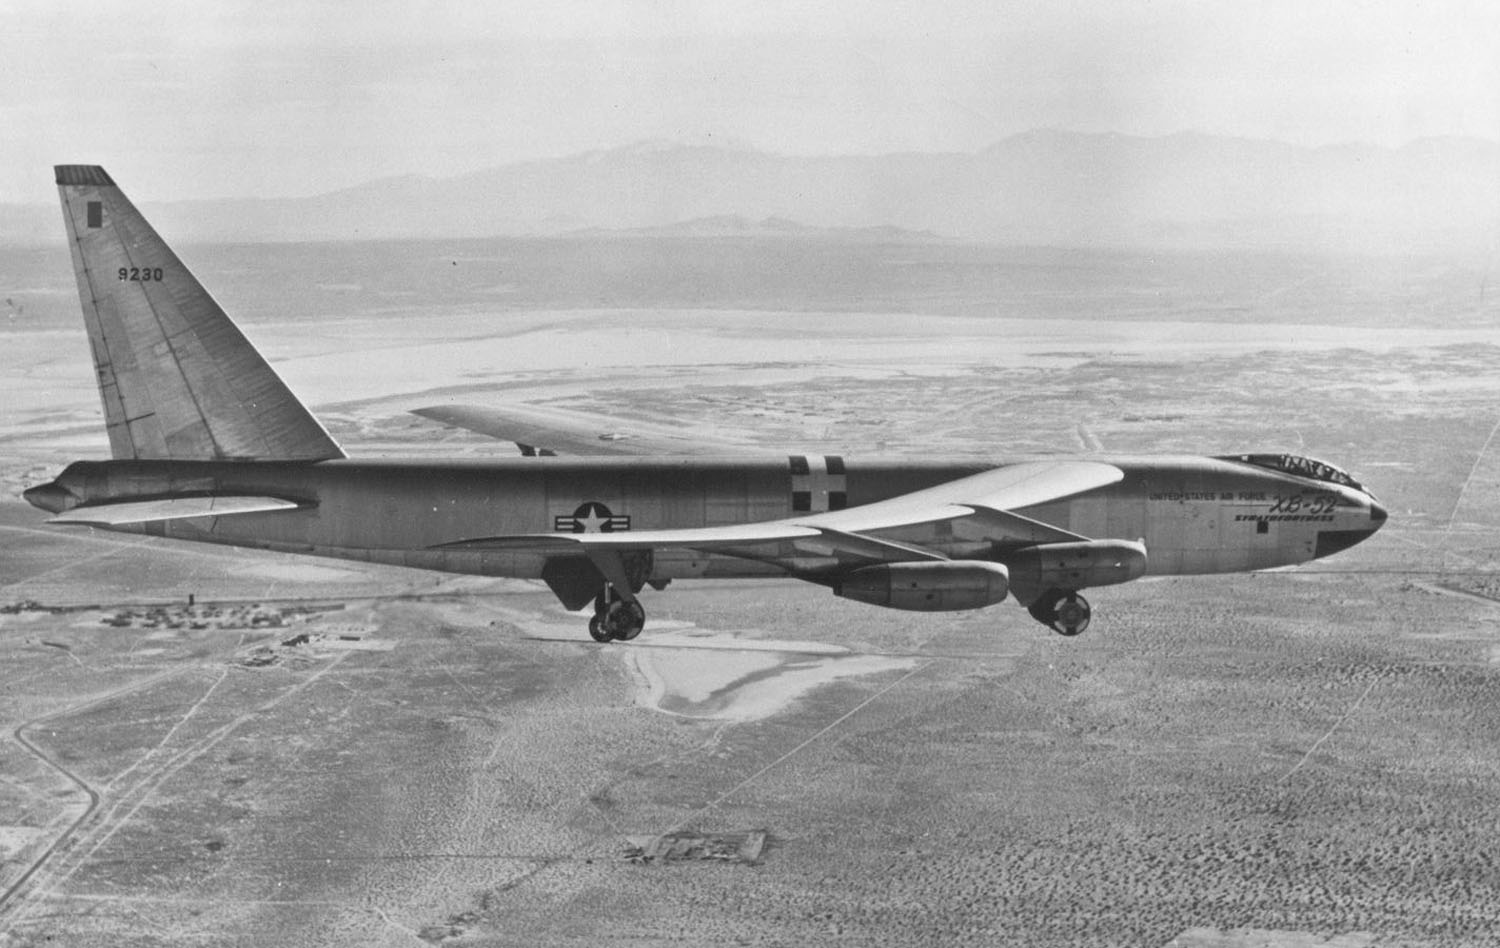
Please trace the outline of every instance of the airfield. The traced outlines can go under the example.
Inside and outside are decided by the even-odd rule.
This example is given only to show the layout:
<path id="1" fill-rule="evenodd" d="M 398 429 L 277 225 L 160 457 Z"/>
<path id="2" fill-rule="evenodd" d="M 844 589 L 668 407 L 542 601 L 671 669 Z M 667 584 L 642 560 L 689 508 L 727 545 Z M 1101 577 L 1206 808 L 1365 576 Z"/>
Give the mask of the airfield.
<path id="1" fill-rule="evenodd" d="M 407 414 L 428 404 L 516 400 L 659 423 L 768 450 L 967 455 L 1290 451 L 1334 461 L 1371 487 L 1391 513 L 1372 541 L 1304 568 L 1260 574 L 1155 580 L 1092 591 L 1094 624 L 1076 640 L 1053 635 L 1011 602 L 973 613 L 921 615 L 865 607 L 794 582 L 682 583 L 644 595 L 648 626 L 635 642 L 598 646 L 540 583 L 465 577 L 47 527 L 18 492 L 107 447 L 66 254 L 7 259 L 29 292 L 0 335 L 0 946 L 289 945 L 1384 945 L 1500 944 L 1500 443 L 1500 316 L 1485 261 L 1150 258 L 1019 252 L 971 260 L 963 248 L 844 247 L 700 249 L 674 283 L 656 255 L 606 259 L 611 284 L 517 278 L 514 246 L 398 244 L 209 248 L 183 256 L 351 455 L 494 456 L 511 448 Z M 433 281 L 458 270 L 482 275 L 450 291 Z M 715 264 L 744 282 L 703 288 Z"/>

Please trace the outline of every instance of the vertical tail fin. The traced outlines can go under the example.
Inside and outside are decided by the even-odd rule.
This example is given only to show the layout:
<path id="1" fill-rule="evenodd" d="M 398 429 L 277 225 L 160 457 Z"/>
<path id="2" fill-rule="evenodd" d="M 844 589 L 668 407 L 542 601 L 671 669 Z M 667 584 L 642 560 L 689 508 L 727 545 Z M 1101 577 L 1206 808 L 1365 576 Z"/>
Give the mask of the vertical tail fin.
<path id="1" fill-rule="evenodd" d="M 100 389 L 112 453 L 116 459 L 271 459 L 314 460 L 344 457 L 344 453 L 314 416 L 300 403 L 220 307 L 113 182 L 101 166 L 62 165 L 55 168 L 80 296 Z"/>

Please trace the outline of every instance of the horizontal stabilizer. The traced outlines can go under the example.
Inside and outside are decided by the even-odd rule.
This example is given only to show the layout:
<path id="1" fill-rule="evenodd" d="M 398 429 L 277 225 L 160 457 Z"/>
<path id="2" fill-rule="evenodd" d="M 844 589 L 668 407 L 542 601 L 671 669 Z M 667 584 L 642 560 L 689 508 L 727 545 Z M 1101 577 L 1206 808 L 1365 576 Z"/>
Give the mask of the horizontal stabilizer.
<path id="1" fill-rule="evenodd" d="M 300 509 L 309 505 L 279 498 L 259 496 L 198 496 L 115 503 L 76 507 L 51 518 L 48 522 L 54 524 L 96 525 L 103 527 L 204 517 Z"/>

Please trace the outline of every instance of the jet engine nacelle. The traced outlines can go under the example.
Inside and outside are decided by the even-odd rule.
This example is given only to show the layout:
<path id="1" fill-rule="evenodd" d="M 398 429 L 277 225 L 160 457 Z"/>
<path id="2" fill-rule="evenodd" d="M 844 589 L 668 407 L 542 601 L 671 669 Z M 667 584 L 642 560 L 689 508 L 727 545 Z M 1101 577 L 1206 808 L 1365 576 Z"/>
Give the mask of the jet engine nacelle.
<path id="1" fill-rule="evenodd" d="M 1144 575 L 1147 565 L 1147 553 L 1143 543 L 1136 541 L 1112 540 L 1097 540 L 1035 545 L 1005 556 L 1018 600 L 1027 602 L 1049 589 L 1073 590 L 1128 582 Z"/>
<path id="2" fill-rule="evenodd" d="M 841 597 L 882 607 L 912 611 L 950 611 L 974 609 L 998 603 L 1005 599 L 1009 588 L 1009 575 L 1005 566 L 997 563 L 978 561 L 927 561 L 870 566 L 855 570 L 833 587 L 835 594 Z"/>

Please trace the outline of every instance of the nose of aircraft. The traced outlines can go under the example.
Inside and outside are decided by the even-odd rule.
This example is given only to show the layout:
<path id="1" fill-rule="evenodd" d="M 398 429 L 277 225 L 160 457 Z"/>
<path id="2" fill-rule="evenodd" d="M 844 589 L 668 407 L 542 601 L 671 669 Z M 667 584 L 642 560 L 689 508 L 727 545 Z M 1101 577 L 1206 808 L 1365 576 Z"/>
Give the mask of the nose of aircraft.
<path id="1" fill-rule="evenodd" d="M 1371 536 L 1383 526 L 1387 519 L 1387 510 L 1372 496 L 1366 495 L 1368 502 L 1368 522 L 1355 525 L 1346 520 L 1342 525 L 1344 529 L 1320 531 L 1317 536 L 1314 558 L 1321 558 L 1351 547 Z"/>

